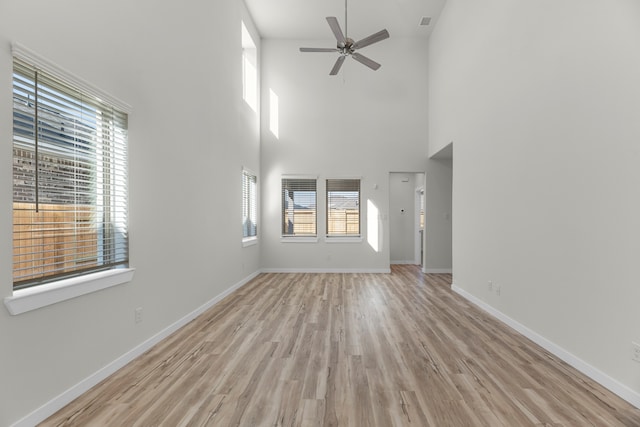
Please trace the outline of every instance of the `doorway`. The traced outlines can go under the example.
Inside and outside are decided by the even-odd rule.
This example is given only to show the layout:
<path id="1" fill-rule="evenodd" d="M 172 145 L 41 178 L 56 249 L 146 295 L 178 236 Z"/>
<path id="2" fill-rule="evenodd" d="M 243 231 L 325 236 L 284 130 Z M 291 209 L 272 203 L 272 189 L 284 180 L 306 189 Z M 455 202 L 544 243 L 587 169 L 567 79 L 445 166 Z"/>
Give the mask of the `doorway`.
<path id="1" fill-rule="evenodd" d="M 390 264 L 402 264 L 423 265 L 423 249 L 424 211 L 425 207 L 424 202 L 425 172 L 392 172 L 389 176 L 389 206 Z"/>
<path id="2" fill-rule="evenodd" d="M 426 171 L 427 177 L 425 184 L 425 225 L 424 256 L 423 273 L 452 273 L 453 249 L 452 241 L 453 233 L 452 215 L 453 203 L 453 143 L 450 143 L 428 159 Z"/>

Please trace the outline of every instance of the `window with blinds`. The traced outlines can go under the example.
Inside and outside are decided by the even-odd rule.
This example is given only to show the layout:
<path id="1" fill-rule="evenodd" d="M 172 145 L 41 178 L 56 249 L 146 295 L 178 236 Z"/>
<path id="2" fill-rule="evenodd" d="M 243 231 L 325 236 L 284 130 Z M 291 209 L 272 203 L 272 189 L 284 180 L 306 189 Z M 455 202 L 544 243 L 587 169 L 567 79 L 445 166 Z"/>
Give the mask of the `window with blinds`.
<path id="1" fill-rule="evenodd" d="M 314 178 L 282 178 L 282 237 L 294 237 L 298 236 L 309 237 L 317 235 L 317 197 L 316 186 L 317 180 Z"/>
<path id="2" fill-rule="evenodd" d="M 327 237 L 333 237 L 337 236 L 352 237 L 360 236 L 360 179 L 326 179 L 326 186 L 327 214 Z"/>
<path id="3" fill-rule="evenodd" d="M 127 198 L 127 114 L 102 101 L 85 89 L 79 90 L 60 77 L 58 71 L 51 72 L 39 64 L 35 66 L 14 56 L 13 81 L 13 275 L 14 289 L 37 285 L 66 277 L 128 265 Z"/>
<path id="4" fill-rule="evenodd" d="M 243 201 L 242 210 L 243 238 L 245 239 L 257 237 L 257 176 L 245 169 L 242 171 L 242 197 Z"/>

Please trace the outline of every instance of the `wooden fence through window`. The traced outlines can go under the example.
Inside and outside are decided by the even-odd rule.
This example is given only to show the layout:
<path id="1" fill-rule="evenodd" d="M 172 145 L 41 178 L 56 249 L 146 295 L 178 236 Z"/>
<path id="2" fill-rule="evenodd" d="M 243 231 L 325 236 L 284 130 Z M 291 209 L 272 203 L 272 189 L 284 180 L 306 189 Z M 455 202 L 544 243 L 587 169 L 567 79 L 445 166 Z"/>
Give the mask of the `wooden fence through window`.
<path id="1" fill-rule="evenodd" d="M 39 204 L 39 213 L 35 213 L 34 204 L 13 202 L 13 274 L 14 284 L 18 284 L 22 280 L 31 278 L 44 277 L 61 274 L 78 269 L 97 265 L 98 257 L 98 233 L 95 226 L 95 207 L 85 205 Z"/>

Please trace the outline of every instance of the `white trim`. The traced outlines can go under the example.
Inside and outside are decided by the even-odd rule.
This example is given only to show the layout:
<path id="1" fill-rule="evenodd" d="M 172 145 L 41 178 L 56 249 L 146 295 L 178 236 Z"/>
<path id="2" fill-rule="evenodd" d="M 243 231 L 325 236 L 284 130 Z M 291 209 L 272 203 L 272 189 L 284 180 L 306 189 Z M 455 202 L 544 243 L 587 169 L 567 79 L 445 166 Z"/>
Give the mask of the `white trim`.
<path id="1" fill-rule="evenodd" d="M 364 242 L 362 236 L 340 236 L 333 235 L 329 236 L 325 236 L 324 240 L 326 244 L 327 243 L 360 243 Z"/>
<path id="2" fill-rule="evenodd" d="M 327 273 L 362 273 L 383 274 L 387 274 L 391 272 L 391 270 L 387 268 L 379 269 L 355 268 L 263 268 L 261 271 L 264 273 L 316 273 L 320 274 Z"/>
<path id="3" fill-rule="evenodd" d="M 365 178 L 361 175 L 345 175 L 341 176 L 339 175 L 337 176 L 331 175 L 324 178 L 325 183 L 325 185 L 327 180 L 359 180 L 361 181 Z M 362 184 L 361 186 L 361 191 L 362 189 Z"/>
<path id="4" fill-rule="evenodd" d="M 243 173 L 246 172 L 247 174 L 252 175 L 256 177 L 256 182 L 258 181 L 258 177 L 256 173 L 251 169 L 247 167 L 243 166 L 241 166 L 242 171 Z"/>
<path id="5" fill-rule="evenodd" d="M 35 286 L 20 290 L 14 291 L 12 296 L 4 297 L 4 303 L 11 315 L 17 315 L 80 296 L 129 282 L 133 279 L 135 268 L 111 269 L 110 270 L 87 274 L 80 276 L 61 280 L 46 284 Z"/>
<path id="6" fill-rule="evenodd" d="M 596 368 L 534 331 L 514 320 L 498 310 L 456 285 L 452 284 L 452 290 L 497 319 L 503 322 L 540 346 L 600 384 L 635 407 L 640 408 L 640 394 Z"/>
<path id="7" fill-rule="evenodd" d="M 452 269 L 448 269 L 444 268 L 445 269 L 439 268 L 424 268 L 422 273 L 429 274 L 452 274 Z"/>
<path id="8" fill-rule="evenodd" d="M 317 243 L 318 241 L 318 237 L 311 237 L 309 236 L 307 237 L 283 236 L 280 238 L 281 243 Z"/>
<path id="9" fill-rule="evenodd" d="M 253 236 L 249 237 L 243 238 L 242 243 L 242 247 L 247 247 L 255 245 L 257 245 L 258 241 L 258 240 L 257 236 Z"/>
<path id="10" fill-rule="evenodd" d="M 61 67 L 17 42 L 12 42 L 12 56 L 28 63 L 36 68 L 42 69 L 56 78 L 61 80 L 79 90 L 93 96 L 123 112 L 128 114 L 132 112 L 132 107 L 128 104 L 113 96 L 92 84 Z"/>
<path id="11" fill-rule="evenodd" d="M 284 179 L 307 179 L 319 181 L 319 175 L 307 174 L 309 175 L 301 174 L 282 174 L 281 176 L 281 180 Z"/>
<path id="12" fill-rule="evenodd" d="M 12 427 L 30 427 L 38 424 L 99 383 L 117 371 L 173 333 L 212 307 L 233 292 L 240 288 L 259 275 L 261 271 L 257 271 L 226 290 L 206 303 L 132 349 L 115 360 L 48 402 L 12 425 Z"/>
<path id="13" fill-rule="evenodd" d="M 394 265 L 419 265 L 419 263 L 414 260 L 391 260 L 390 263 Z"/>

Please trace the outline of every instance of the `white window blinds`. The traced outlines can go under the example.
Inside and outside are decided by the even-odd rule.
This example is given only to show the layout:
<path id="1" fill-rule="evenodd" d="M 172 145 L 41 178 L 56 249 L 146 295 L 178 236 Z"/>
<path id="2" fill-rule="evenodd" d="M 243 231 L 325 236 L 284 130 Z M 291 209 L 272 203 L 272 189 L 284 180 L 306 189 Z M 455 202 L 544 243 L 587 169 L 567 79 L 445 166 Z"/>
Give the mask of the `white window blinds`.
<path id="1" fill-rule="evenodd" d="M 243 238 L 257 237 L 257 177 L 248 170 L 243 170 L 242 175 L 242 188 L 243 200 L 242 211 L 243 233 Z"/>
<path id="2" fill-rule="evenodd" d="M 59 77 L 60 70 L 48 70 L 14 56 L 13 89 L 13 267 L 14 289 L 40 284 L 60 278 L 128 265 L 127 197 L 127 115 L 84 89 L 78 89 Z"/>
<path id="3" fill-rule="evenodd" d="M 327 236 L 360 236 L 360 179 L 326 179 L 326 185 L 327 207 Z"/>
<path id="4" fill-rule="evenodd" d="M 317 236 L 317 212 L 316 179 L 300 178 L 282 178 L 282 236 Z"/>

